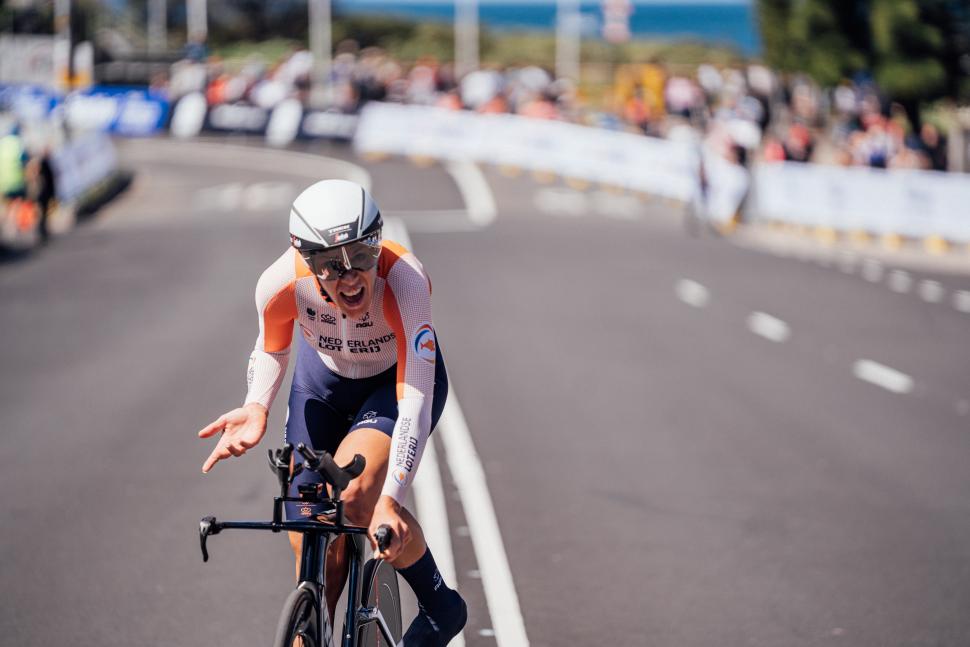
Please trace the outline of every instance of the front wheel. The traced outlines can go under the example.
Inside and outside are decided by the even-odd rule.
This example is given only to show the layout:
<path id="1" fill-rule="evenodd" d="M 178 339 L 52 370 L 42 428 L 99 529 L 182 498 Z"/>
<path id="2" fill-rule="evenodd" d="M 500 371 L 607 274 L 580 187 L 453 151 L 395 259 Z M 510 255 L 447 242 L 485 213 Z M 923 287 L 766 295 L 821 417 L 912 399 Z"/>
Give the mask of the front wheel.
<path id="1" fill-rule="evenodd" d="M 389 645 L 384 639 L 376 622 L 371 622 L 360 629 L 358 643 L 359 647 L 395 647 L 402 637 L 402 619 L 397 574 L 394 568 L 385 561 L 371 559 L 364 565 L 362 581 L 364 588 L 363 605 L 367 607 L 377 607 L 389 629 L 395 643 Z"/>
<path id="2" fill-rule="evenodd" d="M 292 591 L 284 603 L 273 644 L 274 647 L 321 647 L 319 629 L 319 613 L 316 597 L 313 592 L 305 588 L 297 588 Z"/>

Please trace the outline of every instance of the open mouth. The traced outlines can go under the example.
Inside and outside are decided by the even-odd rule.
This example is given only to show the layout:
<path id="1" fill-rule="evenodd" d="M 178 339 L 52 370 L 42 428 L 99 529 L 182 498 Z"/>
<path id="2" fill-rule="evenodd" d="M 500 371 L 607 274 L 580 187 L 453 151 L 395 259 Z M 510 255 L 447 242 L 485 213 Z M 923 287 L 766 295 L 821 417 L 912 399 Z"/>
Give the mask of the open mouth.
<path id="1" fill-rule="evenodd" d="M 349 306 L 354 306 L 359 305 L 363 301 L 365 293 L 365 286 L 361 286 L 357 289 L 349 293 L 345 291 L 340 291 L 340 298 Z"/>

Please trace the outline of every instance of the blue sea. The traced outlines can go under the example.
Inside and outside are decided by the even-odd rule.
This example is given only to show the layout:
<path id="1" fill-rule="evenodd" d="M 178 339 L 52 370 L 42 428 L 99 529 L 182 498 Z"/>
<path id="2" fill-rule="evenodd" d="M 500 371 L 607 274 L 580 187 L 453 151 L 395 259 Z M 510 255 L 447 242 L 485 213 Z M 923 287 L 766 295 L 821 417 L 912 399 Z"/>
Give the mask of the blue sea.
<path id="1" fill-rule="evenodd" d="M 761 48 L 754 7 L 749 0 L 706 0 L 667 1 L 633 0 L 630 28 L 634 38 L 690 39 L 733 46 L 748 56 L 758 54 Z M 554 31 L 556 19 L 556 4 L 554 0 L 479 0 L 479 15 L 482 23 L 493 30 L 511 30 Z M 418 20 L 450 21 L 454 20 L 454 2 L 446 0 L 333 0 L 337 14 L 369 14 L 392 15 Z M 603 15 L 601 2 L 594 0 L 580 0 L 584 38 L 598 38 L 602 27 Z"/>

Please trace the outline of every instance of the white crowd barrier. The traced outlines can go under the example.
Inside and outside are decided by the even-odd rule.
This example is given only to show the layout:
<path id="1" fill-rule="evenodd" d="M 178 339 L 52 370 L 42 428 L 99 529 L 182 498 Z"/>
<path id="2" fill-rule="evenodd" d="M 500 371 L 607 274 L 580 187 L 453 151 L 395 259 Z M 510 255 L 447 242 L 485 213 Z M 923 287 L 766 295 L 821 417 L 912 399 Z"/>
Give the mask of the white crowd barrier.
<path id="1" fill-rule="evenodd" d="M 915 238 L 938 236 L 954 242 L 970 242 L 970 175 L 929 171 L 872 169 L 860 167 L 843 167 L 789 163 L 760 164 L 754 171 L 755 195 L 748 212 L 751 218 L 830 228 L 840 231 L 864 231 L 875 234 L 895 234 Z"/>
<path id="2" fill-rule="evenodd" d="M 371 103 L 362 112 L 354 141 L 355 148 L 362 153 L 382 153 L 443 159 L 470 159 L 475 161 L 554 173 L 566 177 L 602 183 L 684 201 L 692 200 L 697 190 L 698 165 L 696 148 L 687 143 L 669 141 L 555 121 L 538 120 L 505 114 L 488 115 L 421 106 Z"/>
<path id="3" fill-rule="evenodd" d="M 55 183 L 58 199 L 64 202 L 73 201 L 114 175 L 119 169 L 117 153 L 109 136 L 101 132 L 91 132 L 69 142 L 54 152 L 51 161 L 55 176 Z"/>

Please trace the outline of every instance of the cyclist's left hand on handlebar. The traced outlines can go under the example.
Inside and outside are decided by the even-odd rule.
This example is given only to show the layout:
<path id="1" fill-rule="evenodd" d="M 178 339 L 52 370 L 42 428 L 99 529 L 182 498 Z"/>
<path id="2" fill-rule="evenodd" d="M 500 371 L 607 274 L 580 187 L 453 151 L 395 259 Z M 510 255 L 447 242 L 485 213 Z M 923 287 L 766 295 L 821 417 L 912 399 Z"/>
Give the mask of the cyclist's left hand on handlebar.
<path id="1" fill-rule="evenodd" d="M 400 505 L 393 498 L 382 495 L 377 504 L 368 531 L 368 536 L 375 551 L 375 556 L 391 562 L 398 557 L 411 539 L 411 532 L 407 524 L 400 514 Z M 377 544 L 374 534 L 381 525 L 388 525 L 392 531 L 391 545 L 382 553 L 377 553 Z"/>
<path id="2" fill-rule="evenodd" d="M 220 432 L 223 432 L 216 446 L 201 468 L 205 474 L 220 460 L 234 456 L 241 456 L 249 449 L 259 443 L 265 433 L 268 411 L 261 405 L 253 403 L 227 412 L 198 432 L 199 438 L 208 438 Z"/>

